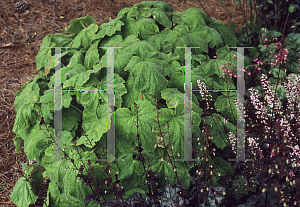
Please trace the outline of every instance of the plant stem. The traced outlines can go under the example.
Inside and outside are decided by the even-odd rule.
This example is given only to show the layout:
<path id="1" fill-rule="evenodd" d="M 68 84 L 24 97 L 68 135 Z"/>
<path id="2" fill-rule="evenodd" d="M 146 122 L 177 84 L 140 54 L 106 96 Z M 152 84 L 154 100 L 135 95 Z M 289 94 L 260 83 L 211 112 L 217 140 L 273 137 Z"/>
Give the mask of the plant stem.
<path id="1" fill-rule="evenodd" d="M 82 111 L 78 108 L 75 106 L 71 104 L 69 105 L 72 107 L 82 114 L 84 112 Z"/>

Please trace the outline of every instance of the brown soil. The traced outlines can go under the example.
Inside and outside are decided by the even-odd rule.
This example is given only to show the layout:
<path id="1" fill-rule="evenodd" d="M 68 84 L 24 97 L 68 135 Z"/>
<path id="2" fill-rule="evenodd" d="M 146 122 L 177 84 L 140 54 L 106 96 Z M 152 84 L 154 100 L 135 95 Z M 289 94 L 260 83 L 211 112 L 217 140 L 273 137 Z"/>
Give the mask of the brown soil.
<path id="1" fill-rule="evenodd" d="M 15 9 L 16 0 L 0 0 L 0 49 L 0 121 L 0 206 L 15 206 L 10 200 L 9 196 L 16 182 L 24 173 L 21 163 L 25 162 L 28 166 L 28 161 L 24 152 L 23 141 L 21 147 L 20 154 L 16 154 L 12 139 L 16 136 L 12 131 L 16 114 L 14 106 L 15 94 L 23 85 L 38 74 L 36 66 L 35 58 L 40 48 L 44 36 L 53 33 L 63 33 L 63 29 L 67 27 L 72 20 L 89 15 L 95 18 L 98 25 L 108 22 L 110 17 L 115 19 L 117 14 L 122 8 L 131 7 L 143 0 L 55 0 L 27 0 L 29 9 L 19 14 Z M 200 2 L 196 0 L 167 0 L 174 10 L 182 12 L 189 8 L 200 8 L 210 16 L 225 23 L 230 26 L 230 19 L 225 7 L 221 5 L 220 0 L 201 0 Z M 232 22 L 236 22 L 238 28 L 245 24 L 242 14 L 237 4 L 232 0 L 223 0 L 226 4 Z M 247 20 L 250 20 L 250 6 L 247 6 Z M 242 6 L 244 11 L 246 7 L 246 0 L 241 1 Z"/>

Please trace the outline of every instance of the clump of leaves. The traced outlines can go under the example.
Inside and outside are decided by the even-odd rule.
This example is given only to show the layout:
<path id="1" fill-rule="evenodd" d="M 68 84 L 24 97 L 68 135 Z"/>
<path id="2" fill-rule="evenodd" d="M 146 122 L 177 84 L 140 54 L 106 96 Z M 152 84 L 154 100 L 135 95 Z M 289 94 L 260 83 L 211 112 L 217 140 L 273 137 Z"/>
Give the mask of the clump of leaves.
<path id="1" fill-rule="evenodd" d="M 36 170 L 30 178 L 23 177 L 19 179 L 10 197 L 17 206 L 27 206 L 34 203 L 38 197 L 36 190 L 45 178 L 50 179 L 45 206 L 77 206 L 126 205 L 124 201 L 135 193 L 147 194 L 148 201 L 147 205 L 164 206 L 164 193 L 160 191 L 170 185 L 176 187 L 181 198 L 176 201 L 185 205 L 195 200 L 199 202 L 200 196 L 190 196 L 188 189 L 194 188 L 197 193 L 205 191 L 217 184 L 221 177 L 234 175 L 231 165 L 226 160 L 229 156 L 228 144 L 231 148 L 229 134 L 236 134 L 236 116 L 235 96 L 226 92 L 214 93 L 212 99 L 215 104 L 215 111 L 203 114 L 202 106 L 205 101 L 201 95 L 197 93 L 192 97 L 192 134 L 192 144 L 203 146 L 203 149 L 193 150 L 193 159 L 203 158 L 203 160 L 175 162 L 175 158 L 184 158 L 184 133 L 185 51 L 181 47 L 200 47 L 192 49 L 192 90 L 198 89 L 197 80 L 205 82 L 209 89 L 225 89 L 236 90 L 236 84 L 232 79 L 225 81 L 219 68 L 225 60 L 234 63 L 233 52 L 229 51 L 229 46 L 236 46 L 236 39 L 228 26 L 207 16 L 202 10 L 194 8 L 182 12 L 174 12 L 166 2 L 157 2 L 147 1 L 135 5 L 131 8 L 124 8 L 118 14 L 117 18 L 99 26 L 95 24 L 95 19 L 89 16 L 73 20 L 66 32 L 71 34 L 52 34 L 45 37 L 36 58 L 38 75 L 23 86 L 16 94 L 15 106 L 17 113 L 13 130 L 16 135 L 14 142 L 18 153 L 23 139 L 25 152 L 29 160 L 36 159 L 37 165 L 25 172 Z M 115 158 L 122 161 L 112 161 L 105 156 L 108 138 L 106 124 L 108 113 L 107 102 L 109 97 L 106 95 L 109 58 L 113 55 L 103 47 L 123 47 L 114 49 L 115 129 Z M 54 85 L 61 73 L 62 95 L 62 147 L 53 139 L 57 136 L 54 121 Z M 66 47 L 62 52 L 61 57 L 57 59 L 51 47 Z M 63 66 L 59 71 L 54 70 L 57 61 Z M 55 148 L 61 153 L 62 160 L 57 160 Z M 211 58 L 217 54 L 223 59 L 217 60 Z M 198 180 L 200 169 L 204 169 L 203 174 Z M 211 149 L 218 149 L 217 153 L 211 153 Z M 214 201 L 218 203 L 215 193 L 213 193 Z M 191 176 L 194 180 L 191 186 Z"/>

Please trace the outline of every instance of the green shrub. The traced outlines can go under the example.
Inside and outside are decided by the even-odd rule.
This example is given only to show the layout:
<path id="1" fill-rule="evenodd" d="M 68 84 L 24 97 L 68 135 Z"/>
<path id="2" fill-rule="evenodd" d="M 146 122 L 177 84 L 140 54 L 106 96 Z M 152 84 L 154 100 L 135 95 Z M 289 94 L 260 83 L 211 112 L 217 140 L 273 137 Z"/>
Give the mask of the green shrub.
<path id="1" fill-rule="evenodd" d="M 38 75 L 23 86 L 16 94 L 15 106 L 17 113 L 13 132 L 17 134 L 14 140 L 17 153 L 23 138 L 25 153 L 29 160 L 36 159 L 37 163 L 25 168 L 26 176 L 19 179 L 11 195 L 11 200 L 18 206 L 23 207 L 36 202 L 40 186 L 46 177 L 51 180 L 45 202 L 46 206 L 97 206 L 112 198 L 126 199 L 136 192 L 146 194 L 151 198 L 170 183 L 179 185 L 182 193 L 190 187 L 191 170 L 206 166 L 203 160 L 191 164 L 187 161 L 175 162 L 173 158 L 184 159 L 184 87 L 185 49 L 175 47 L 200 47 L 192 49 L 192 90 L 198 90 L 197 80 L 202 80 L 210 90 L 225 89 L 236 90 L 236 83 L 233 78 L 225 82 L 220 68 L 224 61 L 236 64 L 235 53 L 228 46 L 235 47 L 237 39 L 230 28 L 221 22 L 208 17 L 201 9 L 191 8 L 181 13 L 175 11 L 165 2 L 148 2 L 139 3 L 130 8 L 124 8 L 118 14 L 117 18 L 99 26 L 95 24 L 95 19 L 89 16 L 73 20 L 66 32 L 71 34 L 52 34 L 45 37 L 36 59 Z M 236 111 L 234 93 L 221 92 L 212 94 L 212 99 L 216 104 L 215 108 L 221 115 L 215 112 L 208 115 L 203 114 L 203 100 L 198 92 L 192 95 L 193 137 L 204 137 L 204 133 L 199 129 L 213 122 L 211 132 L 215 138 L 210 141 L 219 149 L 223 150 L 229 141 L 225 138 L 230 132 L 236 134 Z M 115 49 L 114 66 L 115 107 L 116 157 L 125 161 L 98 161 L 105 152 L 107 137 L 106 120 L 107 96 L 105 92 L 106 86 L 108 52 L 105 47 L 124 47 Z M 62 151 L 63 161 L 48 161 L 54 159 L 53 147 L 54 133 L 54 76 L 59 77 L 61 71 L 61 86 L 64 91 L 62 95 Z M 230 153 L 221 153 L 209 161 L 217 171 L 212 173 L 210 180 L 205 181 L 205 185 L 216 185 L 218 180 L 227 175 L 233 175 L 233 171 L 227 160 Z M 62 67 L 60 71 L 54 71 L 56 61 L 54 50 L 48 47 L 69 47 L 62 50 L 61 63 Z M 218 133 L 222 125 L 226 126 L 226 133 Z M 197 145 L 204 140 L 193 139 L 193 146 Z M 245 56 L 245 62 L 248 66 L 251 62 Z M 212 59 L 216 54 L 220 59 Z M 169 127 L 167 132 L 163 126 Z M 202 157 L 204 152 L 199 152 Z"/>

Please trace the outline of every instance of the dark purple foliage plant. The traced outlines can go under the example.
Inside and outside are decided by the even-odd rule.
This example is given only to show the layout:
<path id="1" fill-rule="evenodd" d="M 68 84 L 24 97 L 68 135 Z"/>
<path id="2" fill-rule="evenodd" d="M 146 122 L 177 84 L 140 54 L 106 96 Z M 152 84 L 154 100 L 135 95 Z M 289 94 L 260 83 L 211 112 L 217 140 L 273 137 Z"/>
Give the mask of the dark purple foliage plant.
<path id="1" fill-rule="evenodd" d="M 270 56 L 267 60 L 253 59 L 255 64 L 245 67 L 246 72 L 249 67 L 253 67 L 252 73 L 247 71 L 248 76 L 255 76 L 256 81 L 261 79 L 261 87 L 248 87 L 249 94 L 246 101 L 247 110 L 255 113 L 246 114 L 246 127 L 247 137 L 245 146 L 247 154 L 252 158 L 253 162 L 238 163 L 234 165 L 234 169 L 239 169 L 230 185 L 230 189 L 235 196 L 233 202 L 228 199 L 226 205 L 233 205 L 233 203 L 243 203 L 247 206 L 296 206 L 300 205 L 300 179 L 299 165 L 300 159 L 300 100 L 299 96 L 300 92 L 300 78 L 299 73 L 291 73 L 287 76 L 287 68 L 282 68 L 282 64 L 286 63 L 288 54 L 292 46 L 284 47 L 284 34 L 279 42 L 277 38 L 270 40 L 266 38 L 263 45 L 259 45 L 260 51 Z M 225 71 L 226 75 L 237 77 L 229 66 Z M 220 69 L 227 66 L 232 64 L 225 63 Z M 291 40 L 292 34 L 290 34 L 287 40 Z M 250 85 L 246 81 L 246 88 Z"/>

